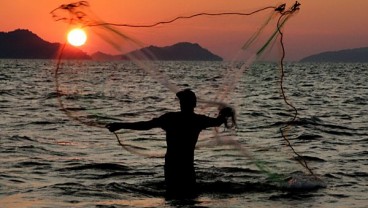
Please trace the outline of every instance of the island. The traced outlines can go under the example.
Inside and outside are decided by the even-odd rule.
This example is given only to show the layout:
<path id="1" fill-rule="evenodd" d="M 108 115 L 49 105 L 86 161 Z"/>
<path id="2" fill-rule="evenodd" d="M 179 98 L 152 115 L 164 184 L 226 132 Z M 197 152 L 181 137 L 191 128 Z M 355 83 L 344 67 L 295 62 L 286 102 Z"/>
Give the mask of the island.
<path id="1" fill-rule="evenodd" d="M 58 53 L 62 45 L 59 43 L 51 43 L 44 40 L 35 34 L 28 30 L 24 29 L 19 29 L 9 32 L 0 32 L 0 58 L 7 59 L 53 59 L 58 58 Z M 68 45 L 64 48 L 63 59 L 92 59 L 88 54 L 77 48 Z"/>
<path id="2" fill-rule="evenodd" d="M 368 61 L 368 47 L 364 47 L 360 48 L 348 49 L 337 51 L 330 51 L 312 55 L 304 58 L 299 61 L 301 62 L 336 62 L 353 63 L 357 63 L 355 62 L 362 63 L 367 63 Z"/>
<path id="3" fill-rule="evenodd" d="M 125 54 L 113 55 L 101 52 L 97 52 L 90 55 L 78 48 L 66 44 L 61 59 L 75 59 L 98 60 L 129 60 L 133 57 L 136 59 L 174 61 L 222 61 L 223 59 L 219 56 L 202 47 L 198 43 L 181 42 L 168 46 L 161 47 L 155 46 L 148 46 Z M 10 32 L 0 32 L 0 58 L 5 59 L 55 59 L 59 58 L 59 52 L 63 45 L 59 43 L 52 43 L 44 40 L 32 32 L 26 29 L 18 29 Z"/>

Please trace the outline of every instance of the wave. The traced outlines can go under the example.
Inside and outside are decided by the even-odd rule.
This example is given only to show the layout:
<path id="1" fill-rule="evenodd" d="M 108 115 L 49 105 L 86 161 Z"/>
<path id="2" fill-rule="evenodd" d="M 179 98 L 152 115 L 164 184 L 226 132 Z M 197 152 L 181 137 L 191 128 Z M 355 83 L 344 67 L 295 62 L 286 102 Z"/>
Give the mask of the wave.
<path id="1" fill-rule="evenodd" d="M 61 171 L 80 170 L 95 170 L 114 171 L 125 171 L 132 170 L 126 166 L 118 164 L 112 163 L 94 163 L 92 164 L 88 164 L 76 165 L 71 167 L 67 167 L 59 170 Z"/>

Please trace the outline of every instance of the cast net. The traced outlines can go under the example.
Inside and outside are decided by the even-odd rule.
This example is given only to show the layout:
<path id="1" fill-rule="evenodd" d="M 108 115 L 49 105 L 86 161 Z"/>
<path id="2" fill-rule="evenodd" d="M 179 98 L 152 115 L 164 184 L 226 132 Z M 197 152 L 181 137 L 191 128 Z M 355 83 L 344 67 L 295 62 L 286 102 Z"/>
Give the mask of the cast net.
<path id="1" fill-rule="evenodd" d="M 92 57 L 101 61 L 71 61 L 65 58 L 71 56 L 66 42 L 61 49 L 55 71 L 55 84 L 58 103 L 63 112 L 71 119 L 89 127 L 105 128 L 106 124 L 123 120 L 129 122 L 149 120 L 166 112 L 179 110 L 175 94 L 182 89 L 190 88 L 196 92 L 199 102 L 197 112 L 205 115 L 216 116 L 221 108 L 230 107 L 234 113 L 234 117 L 229 118 L 227 129 L 217 128 L 201 133 L 197 146 L 199 148 L 226 146 L 243 156 L 274 182 L 281 183 L 287 188 L 312 187 L 319 187 L 323 185 L 305 159 L 293 146 L 288 135 L 293 124 L 297 118 L 298 112 L 285 95 L 284 82 L 284 63 L 285 51 L 283 41 L 283 30 L 289 19 L 299 11 L 300 4 L 298 2 L 287 8 L 285 4 L 269 6 L 246 12 L 201 12 L 179 16 L 169 19 L 137 24 L 133 23 L 113 23 L 102 20 L 93 13 L 87 0 L 63 5 L 50 12 L 55 20 L 65 22 L 72 28 L 80 28 L 101 39 L 100 43 L 115 51 L 113 56 L 98 52 Z M 265 144 L 255 144 L 239 135 L 247 129 L 246 114 L 241 113 L 246 110 L 245 99 L 242 95 L 244 90 L 244 77 L 254 64 L 264 60 L 277 62 L 280 71 L 279 82 L 280 99 L 284 102 L 287 112 L 292 114 L 280 129 L 283 146 L 272 150 Z M 144 132 L 126 130 L 114 133 L 119 145 L 131 153 L 148 157 L 163 157 L 165 152 L 165 142 L 164 133 L 159 128 Z M 284 183 L 284 174 L 276 164 L 270 167 L 255 149 L 264 151 L 263 156 L 280 155 L 280 161 L 292 155 L 294 164 L 306 173 L 293 178 Z M 196 44 L 185 41 L 196 42 L 202 41 L 206 44 L 228 45 L 230 57 L 228 61 L 209 61 L 221 59 L 212 54 L 210 59 L 197 51 L 207 51 Z M 181 42 L 170 47 L 156 47 L 153 40 L 171 39 L 174 43 Z M 193 62 L 183 64 L 179 61 L 189 59 Z M 152 42 L 142 41 L 147 35 Z M 200 39 L 204 35 L 206 39 Z"/>

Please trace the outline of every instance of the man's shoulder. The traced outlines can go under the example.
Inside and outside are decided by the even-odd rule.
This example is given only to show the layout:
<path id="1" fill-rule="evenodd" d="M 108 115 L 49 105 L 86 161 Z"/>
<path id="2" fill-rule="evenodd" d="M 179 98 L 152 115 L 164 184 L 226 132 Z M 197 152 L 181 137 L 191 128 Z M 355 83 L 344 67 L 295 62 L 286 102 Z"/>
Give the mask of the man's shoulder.
<path id="1" fill-rule="evenodd" d="M 168 112 L 164 114 L 161 116 L 159 117 L 162 119 L 171 119 L 169 118 L 173 119 L 175 118 L 179 119 L 184 118 L 188 118 L 188 114 L 183 114 L 183 113 L 179 111 L 177 112 Z M 195 113 L 190 116 L 189 117 L 191 117 L 197 119 L 212 119 L 214 118 L 201 114 L 197 114 Z"/>
<path id="2" fill-rule="evenodd" d="M 179 112 L 169 112 L 165 113 L 158 118 L 163 119 L 164 119 L 176 117 L 181 113 Z"/>
<path id="3" fill-rule="evenodd" d="M 179 112 L 168 112 L 166 113 L 165 113 L 161 116 L 169 116 L 178 115 L 181 113 Z"/>

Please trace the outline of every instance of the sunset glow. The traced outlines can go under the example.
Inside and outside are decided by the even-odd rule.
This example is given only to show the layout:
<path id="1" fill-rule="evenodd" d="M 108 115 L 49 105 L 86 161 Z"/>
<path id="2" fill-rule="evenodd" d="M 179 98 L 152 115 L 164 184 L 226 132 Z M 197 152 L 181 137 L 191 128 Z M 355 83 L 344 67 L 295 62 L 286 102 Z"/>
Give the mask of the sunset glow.
<path id="1" fill-rule="evenodd" d="M 87 36 L 84 30 L 77 28 L 78 29 L 74 29 L 69 32 L 67 37 L 68 43 L 74 46 L 80 46 L 84 45 L 87 39 Z"/>
<path id="2" fill-rule="evenodd" d="M 363 47 L 368 46 L 368 27 L 357 27 L 357 25 L 365 25 L 368 18 L 368 14 L 365 10 L 368 6 L 368 0 L 344 1 L 329 0 L 319 1 L 298 0 L 301 4 L 300 12 L 288 22 L 285 28 L 285 46 L 287 60 L 297 61 L 306 56 L 321 52 Z M 263 20 L 263 12 L 251 17 L 245 17 L 239 20 L 235 17 L 218 18 L 214 16 L 176 22 L 172 24 L 158 27 L 154 30 L 147 30 L 143 28 L 120 28 L 128 35 L 148 45 L 167 46 L 182 41 L 197 43 L 214 53 L 230 60 L 234 58 L 234 46 L 241 46 L 234 41 L 243 42 L 250 37 L 250 33 L 245 33 L 253 28 L 257 28 L 263 23 L 259 21 L 253 24 L 254 21 Z M 88 0 L 91 10 L 101 20 L 113 23 L 142 24 L 149 24 L 174 18 L 180 15 L 189 15 L 202 12 L 249 12 L 267 6 L 274 6 L 285 2 L 289 8 L 296 0 L 271 1 L 267 0 L 252 1 L 248 0 L 235 0 L 230 2 L 225 0 L 205 0 L 197 1 L 143 0 L 139 1 L 127 0 L 123 1 L 119 0 L 100 1 L 96 0 Z M 46 41 L 61 43 L 65 41 L 65 35 L 69 23 L 55 20 L 49 12 L 63 4 L 73 3 L 79 1 L 67 0 L 39 0 L 36 5 L 33 1 L 13 0 L 11 1 L 1 1 L 0 18 L 6 20 L 1 22 L 0 31 L 6 32 L 18 29 L 28 29 Z M 92 32 L 88 34 L 88 44 L 83 45 L 83 50 L 88 53 L 94 53 L 99 50 L 112 54 L 116 53 L 115 49 L 107 46 Z M 69 17 L 66 11 L 63 16 Z M 202 24 L 205 28 L 199 28 Z M 205 32 L 208 29 L 213 31 Z"/>

